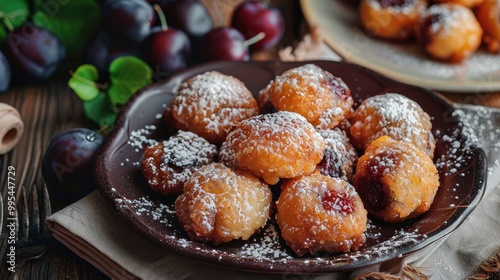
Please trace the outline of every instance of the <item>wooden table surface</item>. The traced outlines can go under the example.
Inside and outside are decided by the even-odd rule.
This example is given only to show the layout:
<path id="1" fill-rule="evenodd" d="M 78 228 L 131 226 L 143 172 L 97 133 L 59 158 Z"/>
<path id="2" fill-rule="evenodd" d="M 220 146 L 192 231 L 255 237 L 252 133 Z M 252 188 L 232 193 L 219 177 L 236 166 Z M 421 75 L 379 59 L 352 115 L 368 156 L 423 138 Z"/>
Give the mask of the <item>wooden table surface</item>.
<path id="1" fill-rule="evenodd" d="M 69 77 L 69 71 L 76 68 L 78 62 L 68 63 L 61 67 L 61 71 L 52 79 L 48 82 L 36 85 L 14 85 L 6 92 L 0 95 L 0 102 L 5 103 L 17 108 L 25 125 L 24 135 L 16 148 L 9 153 L 0 157 L 0 175 L 1 195 L 5 203 L 7 195 L 7 169 L 11 166 L 16 169 L 16 196 L 19 201 L 23 187 L 28 194 L 33 188 L 40 190 L 44 184 L 41 174 L 41 158 L 51 139 L 54 135 L 68 128 L 79 127 L 95 128 L 83 115 L 81 101 L 67 85 Z M 106 276 L 53 238 L 48 249 L 42 257 L 25 264 L 18 274 L 19 279 L 106 279 Z M 280 0 L 271 3 L 281 8 L 286 18 L 286 31 L 285 36 L 279 46 L 282 47 L 296 44 L 307 28 L 302 18 L 298 1 Z M 452 101 L 496 107 L 500 107 L 500 93 L 462 94 L 442 93 Z M 216 25 L 222 25 L 227 24 L 227 18 L 233 9 L 241 0 L 210 1 L 206 0 L 202 1 L 209 9 Z M 9 275 L 5 259 L 7 234 L 4 217 L 4 223 L 1 228 L 1 236 L 0 259 L 2 264 L 1 279 Z M 267 52 L 254 55 L 252 59 L 261 60 L 277 57 L 277 48 Z M 53 211 L 59 209 L 62 205 L 53 204 Z"/>

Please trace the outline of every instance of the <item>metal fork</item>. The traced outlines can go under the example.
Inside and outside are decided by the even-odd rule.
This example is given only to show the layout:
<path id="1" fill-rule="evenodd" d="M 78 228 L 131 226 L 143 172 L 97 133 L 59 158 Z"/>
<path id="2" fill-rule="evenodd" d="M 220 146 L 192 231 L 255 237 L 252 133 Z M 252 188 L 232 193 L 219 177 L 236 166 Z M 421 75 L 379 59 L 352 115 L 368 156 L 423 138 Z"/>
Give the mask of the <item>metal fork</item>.
<path id="1" fill-rule="evenodd" d="M 28 262 L 40 258 L 47 250 L 51 242 L 51 235 L 49 230 L 45 223 L 45 219 L 51 215 L 51 206 L 48 191 L 45 183 L 39 196 L 36 186 L 33 186 L 29 194 L 29 199 L 26 195 L 25 188 L 22 188 L 18 208 L 17 219 L 16 262 L 15 273 L 12 273 L 10 279 L 17 279 L 20 269 Z"/>

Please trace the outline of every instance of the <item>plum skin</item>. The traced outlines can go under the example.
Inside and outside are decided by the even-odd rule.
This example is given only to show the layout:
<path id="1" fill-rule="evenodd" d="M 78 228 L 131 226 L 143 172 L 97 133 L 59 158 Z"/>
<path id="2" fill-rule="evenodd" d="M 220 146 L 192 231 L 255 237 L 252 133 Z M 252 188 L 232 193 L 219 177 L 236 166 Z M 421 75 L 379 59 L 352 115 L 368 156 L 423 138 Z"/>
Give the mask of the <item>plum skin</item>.
<path id="1" fill-rule="evenodd" d="M 58 68 L 60 63 L 66 57 L 66 51 L 64 46 L 57 36 L 47 29 L 30 24 L 26 24 L 17 28 L 10 32 L 5 41 L 2 50 L 9 61 L 11 68 L 12 74 L 16 79 L 31 82 L 42 82 L 51 77 Z"/>
<path id="2" fill-rule="evenodd" d="M 5 91 L 9 87 L 11 76 L 9 63 L 7 59 L 3 54 L 4 53 L 0 52 L 0 93 Z"/>
<path id="3" fill-rule="evenodd" d="M 42 159 L 42 175 L 47 185 L 50 192 L 58 199 L 65 202 L 71 203 L 88 194 L 95 189 L 94 163 L 97 152 L 102 144 L 104 137 L 87 128 L 72 128 L 64 131 L 56 135 L 51 141 Z"/>

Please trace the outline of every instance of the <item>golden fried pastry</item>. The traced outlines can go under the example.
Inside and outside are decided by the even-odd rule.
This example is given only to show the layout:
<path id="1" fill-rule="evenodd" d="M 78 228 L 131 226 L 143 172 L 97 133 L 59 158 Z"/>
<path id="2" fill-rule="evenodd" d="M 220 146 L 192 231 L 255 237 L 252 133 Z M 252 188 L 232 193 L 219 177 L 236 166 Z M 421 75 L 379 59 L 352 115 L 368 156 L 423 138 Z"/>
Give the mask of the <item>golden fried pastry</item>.
<path id="1" fill-rule="evenodd" d="M 270 215 L 272 196 L 269 186 L 262 182 L 257 178 L 249 173 L 241 171 L 233 171 L 219 163 L 213 163 L 202 167 L 186 181 L 183 194 L 178 197 L 175 203 L 175 209 L 181 226 L 192 239 L 204 242 L 209 241 L 215 244 L 219 244 L 238 239 L 247 240 L 258 230 L 265 225 Z"/>
<path id="2" fill-rule="evenodd" d="M 292 178 L 313 172 L 322 158 L 325 145 L 321 136 L 305 118 L 296 113 L 285 111 L 280 111 L 273 113 L 255 116 L 243 121 L 233 130 L 228 134 L 226 147 L 233 150 L 228 153 L 233 153 L 237 168 L 249 171 L 259 178 L 263 178 L 265 182 L 271 185 L 277 184 L 280 178 Z"/>
<path id="3" fill-rule="evenodd" d="M 163 115 L 172 117 L 171 121 L 177 129 L 188 130 L 193 132 L 203 137 L 212 143 L 222 143 L 230 129 L 241 121 L 252 116 L 259 114 L 258 104 L 252 94 L 241 81 L 234 77 L 225 75 L 215 71 L 209 71 L 191 78 L 186 81 L 179 86 L 177 93 L 168 110 L 171 111 Z"/>
<path id="4" fill-rule="evenodd" d="M 414 101 L 400 94 L 394 93 L 387 93 L 370 97 L 363 101 L 360 106 L 356 109 L 350 120 L 352 124 L 350 130 L 353 145 L 359 149 L 364 149 L 374 140 L 384 135 L 387 135 L 396 140 L 400 140 L 413 143 L 424 151 L 432 158 L 434 153 L 435 145 L 435 140 L 431 132 L 432 126 L 429 115 Z"/>
<path id="5" fill-rule="evenodd" d="M 414 218 L 426 212 L 430 207 L 440 184 L 437 170 L 432 160 L 412 143 L 394 140 L 387 136 L 383 136 L 370 144 L 365 151 L 364 155 L 359 158 L 353 183 L 363 202 L 365 207 L 370 215 L 388 222 L 399 222 Z"/>
<path id="6" fill-rule="evenodd" d="M 345 83 L 339 78 L 313 64 L 307 64 L 302 66 L 290 69 L 275 78 L 266 89 L 260 93 L 269 96 L 257 97 L 261 102 L 260 107 L 264 109 L 268 107 L 264 102 L 267 98 L 274 108 L 279 111 L 290 111 L 300 114 L 316 127 L 320 129 L 327 129 L 335 127 L 352 113 L 353 100 L 351 96 L 351 91 Z"/>
<path id="7" fill-rule="evenodd" d="M 457 4 L 471 9 L 476 7 L 483 3 L 486 0 L 434 0 L 435 3 L 440 4 L 448 3 Z"/>
<path id="8" fill-rule="evenodd" d="M 167 140 L 146 148 L 144 158 L 141 163 L 141 170 L 149 186 L 155 191 L 165 195 L 172 193 L 177 194 L 182 192 L 185 181 L 197 170 L 202 166 L 216 161 L 218 151 L 216 146 L 210 143 L 203 138 L 191 132 L 182 131 L 178 131 L 177 134 Z"/>
<path id="9" fill-rule="evenodd" d="M 354 169 L 358 158 L 358 154 L 356 150 L 352 145 L 348 137 L 346 136 L 345 131 L 336 128 L 331 130 L 317 130 L 323 138 L 325 143 L 325 149 L 323 152 L 323 160 L 318 164 L 317 169 L 321 174 L 343 179 L 347 181 L 351 180 L 354 173 Z"/>
<path id="10" fill-rule="evenodd" d="M 319 252 L 346 252 L 357 249 L 366 242 L 364 233 L 367 228 L 367 213 L 359 196 L 352 185 L 341 179 L 315 173 L 285 181 L 282 187 L 282 191 L 276 204 L 277 208 L 276 220 L 281 231 L 282 236 L 286 243 L 297 255 L 301 256 L 308 252 L 312 254 Z"/>
<path id="11" fill-rule="evenodd" d="M 436 4 L 427 9 L 421 16 L 416 26 L 416 36 L 424 51 L 431 57 L 437 60 L 454 63 L 460 62 L 467 58 L 477 50 L 481 43 L 483 31 L 473 12 L 469 9 L 461 5 L 449 3 L 447 4 Z"/>
<path id="12" fill-rule="evenodd" d="M 359 6 L 359 13 L 362 26 L 369 34 L 380 38 L 403 41 L 408 39 L 414 35 L 415 25 L 420 15 L 427 7 L 427 0 L 361 0 Z"/>
<path id="13" fill-rule="evenodd" d="M 484 31 L 483 37 L 483 41 L 486 45 L 489 52 L 496 53 L 500 52 L 500 5 L 499 1 L 495 0 L 484 0 L 475 10 L 477 19 Z"/>

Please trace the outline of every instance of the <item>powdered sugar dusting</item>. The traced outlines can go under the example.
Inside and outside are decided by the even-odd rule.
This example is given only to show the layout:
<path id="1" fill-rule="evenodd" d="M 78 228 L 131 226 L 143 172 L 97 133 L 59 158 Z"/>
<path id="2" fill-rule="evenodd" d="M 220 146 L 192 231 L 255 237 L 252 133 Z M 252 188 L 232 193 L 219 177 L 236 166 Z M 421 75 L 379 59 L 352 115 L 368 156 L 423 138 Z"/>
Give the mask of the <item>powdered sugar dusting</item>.
<path id="1" fill-rule="evenodd" d="M 327 80 L 331 79 L 328 72 L 322 70 L 317 66 L 313 64 L 307 64 L 300 67 L 293 68 L 286 71 L 286 75 L 281 75 L 276 77 L 274 81 L 275 86 L 278 91 L 283 91 L 284 86 L 287 85 L 292 87 L 298 91 L 294 92 L 299 95 L 306 96 L 308 95 L 308 90 L 310 89 L 304 88 L 302 91 L 299 85 L 299 79 L 305 79 L 309 81 L 308 86 L 314 91 L 321 91 L 321 81 Z M 338 85 L 344 87 L 345 90 L 347 90 L 347 86 L 342 83 L 338 83 Z"/>
<path id="2" fill-rule="evenodd" d="M 136 130 L 131 131 L 130 134 L 129 139 L 127 142 L 133 149 L 136 152 L 142 152 L 143 149 L 147 146 L 153 145 L 157 143 L 157 141 L 148 137 L 157 129 L 156 126 L 152 125 L 148 125 L 143 128 Z"/>
<path id="3" fill-rule="evenodd" d="M 271 223 L 264 231 L 262 235 L 258 240 L 254 237 L 250 242 L 243 245 L 240 251 L 240 255 L 259 259 L 264 260 L 280 260 L 293 259 L 293 257 L 286 248 L 282 247 L 281 240 L 279 233 L 276 229 L 278 227 Z"/>
<path id="4" fill-rule="evenodd" d="M 179 130 L 176 134 L 167 140 L 148 147 L 144 154 L 144 159 L 141 165 L 142 172 L 150 187 L 154 190 L 166 195 L 170 193 L 180 193 L 184 183 L 192 174 L 202 166 L 215 161 L 218 151 L 217 147 L 195 133 Z"/>
<path id="5" fill-rule="evenodd" d="M 211 162 L 210 158 L 217 154 L 217 149 L 215 145 L 211 144 L 206 140 L 191 132 L 179 131 L 176 135 L 168 140 L 163 142 L 164 159 L 162 162 L 162 168 L 168 163 L 174 164 L 175 166 L 182 167 L 207 164 Z M 207 155 L 213 155 L 211 157 Z"/>
<path id="6" fill-rule="evenodd" d="M 465 106 L 454 111 L 451 116 L 456 117 L 460 120 L 459 125 L 462 131 L 461 134 L 465 135 L 465 143 L 462 147 L 457 140 L 460 131 L 456 130 L 443 136 L 443 140 L 451 143 L 452 148 L 449 152 L 449 156 L 452 158 L 453 162 L 438 161 L 440 165 L 446 165 L 451 166 L 450 173 L 453 174 L 463 163 L 466 158 L 471 156 L 471 147 L 479 147 L 489 152 L 488 157 L 494 157 L 500 155 L 500 120 L 498 117 L 499 113 L 497 111 L 495 119 L 494 109 L 477 106 Z M 500 161 L 497 159 L 489 163 L 488 170 L 488 176 L 493 175 L 493 171 L 500 169 Z M 456 156 L 457 149 L 465 152 L 465 156 Z"/>
<path id="7" fill-rule="evenodd" d="M 431 6 L 423 13 L 422 18 L 432 16 L 436 18 L 432 23 L 429 28 L 429 30 L 431 33 L 441 37 L 445 37 L 449 36 L 451 32 L 456 29 L 461 28 L 467 28 L 467 24 L 463 24 L 468 21 L 467 20 L 471 18 L 471 11 L 464 7 L 459 5 L 447 4 L 437 4 Z"/>
<path id="8" fill-rule="evenodd" d="M 388 93 L 370 97 L 363 101 L 361 105 L 357 108 L 353 116 L 353 121 L 351 129 L 352 136 L 356 141 L 358 148 L 366 148 L 369 143 L 382 136 L 387 135 L 394 139 L 403 141 L 413 143 L 432 156 L 434 148 L 433 140 L 429 133 L 432 126 L 429 115 L 424 111 L 418 103 L 398 93 Z"/>
<path id="9" fill-rule="evenodd" d="M 317 128 L 326 129 L 335 127 L 344 119 L 348 117 L 352 112 L 353 101 L 350 89 L 341 78 L 335 76 L 329 72 L 313 64 L 305 64 L 305 65 L 287 70 L 273 80 L 259 95 L 260 106 L 265 110 L 268 106 L 268 101 L 278 110 L 290 111 L 298 113 L 303 116 Z"/>
<path id="10" fill-rule="evenodd" d="M 255 139 L 260 139 L 261 143 L 262 144 L 266 145 L 265 140 L 276 139 L 279 141 L 272 141 L 275 145 L 268 147 L 271 151 L 280 151 L 284 148 L 292 145 L 296 147 L 314 146 L 313 150 L 321 150 L 323 143 L 323 141 L 319 134 L 316 133 L 313 126 L 309 124 L 305 118 L 298 114 L 284 111 L 277 112 L 277 113 L 262 115 L 242 121 L 246 126 L 256 128 L 250 133 L 255 134 Z M 306 134 L 311 134 L 308 138 Z M 285 135 L 288 137 L 281 137 Z M 275 146 L 279 144 L 280 146 Z"/>
<path id="11" fill-rule="evenodd" d="M 258 177 L 263 179 L 269 184 L 273 185 L 279 182 L 279 178 L 291 178 L 312 172 L 317 164 L 321 159 L 324 148 L 324 143 L 323 139 L 310 123 L 302 116 L 296 113 L 285 111 L 277 111 L 279 112 L 255 116 L 243 121 L 232 131 L 227 136 L 228 145 L 233 149 L 238 167 L 251 172 Z M 248 161 L 249 157 L 254 160 Z"/>
<path id="12" fill-rule="evenodd" d="M 347 181 L 351 180 L 354 173 L 354 169 L 358 158 L 358 153 L 351 143 L 345 132 L 345 131 L 336 128 L 332 130 L 317 130 L 323 138 L 325 143 L 325 148 L 322 161 L 318 164 L 318 168 L 321 174 L 342 178 Z"/>
<path id="13" fill-rule="evenodd" d="M 225 75 L 215 71 L 209 71 L 192 78 L 181 84 L 178 89 L 177 94 L 171 106 L 177 122 L 179 122 L 184 126 L 188 126 L 193 123 L 203 125 L 205 133 L 211 132 L 223 139 L 229 130 L 235 125 L 242 120 L 259 113 L 257 103 L 252 94 L 241 81 L 231 76 Z"/>
<path id="14" fill-rule="evenodd" d="M 444 176 L 449 176 L 457 174 L 461 167 L 467 163 L 474 155 L 473 147 L 480 147 L 484 141 L 480 141 L 476 132 L 475 126 L 481 127 L 483 125 L 477 123 L 478 117 L 470 117 L 460 110 L 456 110 L 450 115 L 455 118 L 458 118 L 459 122 L 453 130 L 445 131 L 438 130 L 435 132 L 437 140 L 449 147 L 440 157 L 436 159 L 436 167 L 441 170 Z M 498 138 L 493 131 L 489 137 Z M 498 143 L 498 141 L 492 141 L 489 143 Z"/>
<path id="15" fill-rule="evenodd" d="M 264 226 L 269 218 L 271 198 L 270 187 L 254 177 L 250 177 L 247 173 L 239 174 L 219 163 L 213 163 L 202 167 L 187 180 L 184 189 L 184 193 L 179 196 L 176 202 L 176 207 L 179 220 L 188 234 L 196 240 L 209 241 L 218 244 L 241 238 L 247 240 L 258 229 Z"/>
<path id="16" fill-rule="evenodd" d="M 380 242 L 373 246 L 363 249 L 358 252 L 349 255 L 349 257 L 356 260 L 365 259 L 369 260 L 371 259 L 375 259 L 386 256 L 394 252 L 399 248 L 404 247 L 408 247 L 417 244 L 422 240 L 427 238 L 426 235 L 419 234 L 418 230 L 410 231 L 410 232 L 403 230 L 395 230 L 394 234 L 388 239 Z"/>
<path id="17" fill-rule="evenodd" d="M 136 199 L 130 199 L 124 198 L 121 202 L 124 207 L 130 207 L 134 210 L 136 215 L 143 216 L 147 216 L 158 222 L 167 226 L 173 226 L 173 219 L 169 219 L 168 217 L 175 213 L 175 209 L 173 205 L 169 205 L 157 202 L 150 198 L 146 196 Z"/>
<path id="18" fill-rule="evenodd" d="M 421 0 L 413 0 L 399 1 L 377 0 L 367 0 L 367 4 L 371 6 L 372 8 L 376 10 L 380 10 L 384 9 L 388 11 L 392 14 L 410 14 L 415 12 L 416 3 L 417 3 Z"/>

